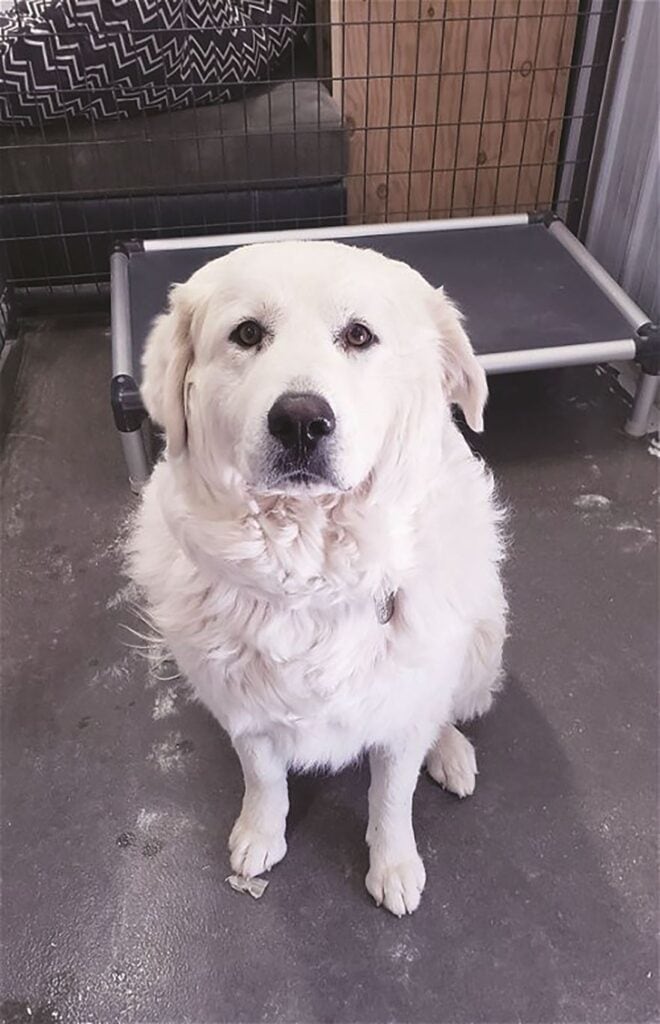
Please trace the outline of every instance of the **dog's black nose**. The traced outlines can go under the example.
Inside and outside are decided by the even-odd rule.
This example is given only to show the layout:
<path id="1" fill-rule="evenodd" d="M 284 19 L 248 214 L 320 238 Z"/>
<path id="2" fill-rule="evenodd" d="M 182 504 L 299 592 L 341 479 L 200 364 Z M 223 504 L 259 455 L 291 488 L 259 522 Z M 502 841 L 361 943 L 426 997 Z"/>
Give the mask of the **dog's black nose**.
<path id="1" fill-rule="evenodd" d="M 298 393 L 288 392 L 279 397 L 273 405 L 268 414 L 268 427 L 271 434 L 280 441 L 287 450 L 296 449 L 305 453 L 313 451 L 320 441 L 333 433 L 336 423 L 335 416 L 329 404 L 322 396 L 312 393 Z"/>

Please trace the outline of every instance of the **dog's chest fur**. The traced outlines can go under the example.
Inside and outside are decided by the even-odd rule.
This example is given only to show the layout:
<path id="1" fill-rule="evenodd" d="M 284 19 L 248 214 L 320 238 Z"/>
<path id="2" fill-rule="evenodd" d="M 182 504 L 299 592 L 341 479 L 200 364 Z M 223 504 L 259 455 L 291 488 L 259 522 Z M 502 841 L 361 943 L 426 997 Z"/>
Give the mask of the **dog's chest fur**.
<path id="1" fill-rule="evenodd" d="M 189 497 L 166 462 L 158 466 L 146 492 L 130 546 L 131 574 L 146 594 L 149 612 L 197 695 L 232 736 L 263 731 L 278 738 L 292 764 L 341 766 L 372 744 L 387 741 L 401 726 L 430 717 L 442 721 L 459 681 L 470 633 L 488 603 L 499 594 L 496 567 L 498 546 L 489 499 L 490 487 L 476 463 L 459 454 L 469 500 L 460 499 L 461 487 L 438 481 L 421 518 L 405 515 L 404 501 L 367 508 L 306 501 L 304 509 L 275 505 L 257 512 L 229 505 L 224 515 L 206 516 L 198 506 L 191 512 Z M 391 592 L 397 594 L 390 622 L 381 610 Z M 465 572 L 470 562 L 480 578 Z"/>
<path id="2" fill-rule="evenodd" d="M 413 636 L 405 621 L 405 607 L 397 608 L 389 624 L 380 624 L 371 598 L 342 601 L 330 608 L 274 608 L 270 603 L 248 601 L 233 593 L 231 614 L 226 614 L 228 595 L 220 590 L 208 598 L 207 641 L 174 639 L 174 648 L 199 698 L 208 706 L 233 738 L 242 733 L 265 732 L 276 738 L 292 763 L 304 768 L 316 765 L 338 768 L 357 756 L 369 743 L 389 738 L 419 705 L 419 712 L 442 708 L 445 698 L 429 662 L 429 648 L 417 630 Z M 222 610 L 216 614 L 208 614 L 215 601 Z"/>
<path id="3" fill-rule="evenodd" d="M 205 526 L 170 505 L 166 466 L 159 467 L 145 499 L 134 540 L 133 575 L 146 592 L 150 612 L 198 695 L 233 737 L 245 731 L 278 730 L 296 762 L 339 765 L 356 756 L 374 733 L 385 734 L 422 694 L 410 681 L 421 673 L 429 677 L 427 623 L 434 616 L 432 607 L 420 618 L 425 599 L 410 572 L 412 538 L 403 531 L 396 544 L 385 547 L 373 525 L 346 522 L 321 507 L 295 523 L 275 508 L 262 517 Z"/>

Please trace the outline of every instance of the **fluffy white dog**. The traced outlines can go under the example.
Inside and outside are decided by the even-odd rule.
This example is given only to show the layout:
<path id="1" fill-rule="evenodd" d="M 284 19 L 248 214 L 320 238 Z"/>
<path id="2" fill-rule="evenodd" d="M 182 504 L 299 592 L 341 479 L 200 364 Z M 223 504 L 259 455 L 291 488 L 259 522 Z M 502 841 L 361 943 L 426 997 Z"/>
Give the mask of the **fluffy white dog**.
<path id="1" fill-rule="evenodd" d="M 167 448 L 146 489 L 129 548 L 131 574 L 145 593 L 149 612 L 195 692 L 227 731 L 241 761 L 245 784 L 242 809 L 229 839 L 232 869 L 247 878 L 267 871 L 286 854 L 287 770 L 323 767 L 335 771 L 368 752 L 371 774 L 367 835 L 371 861 L 365 884 L 376 902 L 398 915 L 416 910 L 426 879 L 410 819 L 413 795 L 422 764 L 436 781 L 461 797 L 473 792 L 476 770 L 474 750 L 455 725 L 488 710 L 499 679 L 506 607 L 498 571 L 501 551 L 492 481 L 451 420 L 450 404 L 459 404 L 471 429 L 481 431 L 487 384 L 452 303 L 409 267 L 370 251 L 330 242 L 289 241 L 249 245 L 205 266 L 171 292 L 169 310 L 156 321 L 144 353 L 143 397 L 152 418 L 166 432 Z"/>

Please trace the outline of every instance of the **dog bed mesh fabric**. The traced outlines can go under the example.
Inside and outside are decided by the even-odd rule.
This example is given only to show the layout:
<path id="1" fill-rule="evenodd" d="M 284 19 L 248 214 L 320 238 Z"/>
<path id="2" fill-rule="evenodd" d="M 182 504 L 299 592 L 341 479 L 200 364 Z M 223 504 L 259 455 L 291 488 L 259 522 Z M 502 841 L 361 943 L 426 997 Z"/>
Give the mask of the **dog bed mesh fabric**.
<path id="1" fill-rule="evenodd" d="M 37 127 L 44 122 L 71 117 L 85 117 L 89 119 L 128 117 L 147 111 L 167 111 L 243 97 L 246 85 L 267 79 L 292 44 L 306 8 L 303 0 L 58 0 L 20 0 L 8 11 L 0 12 L 0 123 L 22 127 Z"/>
<path id="2" fill-rule="evenodd" d="M 476 352 L 480 355 L 543 348 L 560 348 L 577 344 L 593 344 L 631 336 L 631 327 L 602 291 L 544 225 L 534 224 L 461 230 L 365 235 L 343 240 L 354 246 L 372 248 L 391 258 L 409 263 L 435 286 L 443 285 L 466 315 L 468 331 Z M 170 284 L 183 281 L 208 261 L 228 253 L 233 246 L 214 247 L 131 253 L 129 264 L 129 296 L 135 379 L 140 382 L 142 349 L 154 317 L 165 308 Z"/>

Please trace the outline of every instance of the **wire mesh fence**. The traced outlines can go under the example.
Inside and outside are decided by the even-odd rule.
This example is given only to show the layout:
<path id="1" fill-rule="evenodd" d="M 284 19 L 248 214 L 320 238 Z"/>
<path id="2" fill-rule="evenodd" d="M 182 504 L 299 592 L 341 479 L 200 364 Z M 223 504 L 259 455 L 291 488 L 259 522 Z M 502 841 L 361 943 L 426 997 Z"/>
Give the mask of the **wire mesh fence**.
<path id="1" fill-rule="evenodd" d="M 576 223 L 581 208 L 616 13 L 616 0 L 244 0 L 30 0 L 12 4 L 0 0 L 0 162 L 3 179 L 0 230 L 6 246 L 7 278 L 21 288 L 102 282 L 107 276 L 110 244 L 121 238 L 203 234 L 327 224 L 413 220 L 549 209 Z"/>

